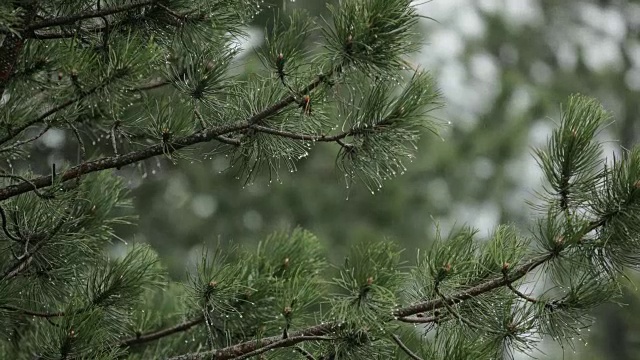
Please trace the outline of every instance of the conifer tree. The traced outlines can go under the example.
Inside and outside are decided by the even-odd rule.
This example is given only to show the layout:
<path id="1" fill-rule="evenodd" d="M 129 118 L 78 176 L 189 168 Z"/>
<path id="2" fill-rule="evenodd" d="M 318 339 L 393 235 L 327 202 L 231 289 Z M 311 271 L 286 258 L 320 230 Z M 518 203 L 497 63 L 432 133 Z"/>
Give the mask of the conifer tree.
<path id="1" fill-rule="evenodd" d="M 597 101 L 576 94 L 565 102 L 560 120 L 547 145 L 534 154 L 545 175 L 545 189 L 536 199 L 521 199 L 540 211 L 525 234 L 508 225 L 498 226 L 488 241 L 478 241 L 475 229 L 464 227 L 442 235 L 410 264 L 400 262 L 400 250 L 393 242 L 371 241 L 355 245 L 342 264 L 329 266 L 322 242 L 303 229 L 274 233 L 256 247 L 217 248 L 205 253 L 185 283 L 170 282 L 152 248 L 144 245 L 130 246 L 124 257 L 110 258 L 106 247 L 117 238 L 116 226 L 136 221 L 126 209 L 130 198 L 121 177 L 153 158 L 173 162 L 188 161 L 214 150 L 230 157 L 241 181 L 251 181 L 259 170 L 276 176 L 280 169 L 292 170 L 320 142 L 337 147 L 336 167 L 349 185 L 356 181 L 374 190 L 404 169 L 403 162 L 414 155 L 414 144 L 422 131 L 437 133 L 438 127 L 430 113 L 440 106 L 438 90 L 428 73 L 412 67 L 406 59 L 419 45 L 416 27 L 420 17 L 409 0 L 344 0 L 330 8 L 331 18 L 318 20 L 302 12 L 277 14 L 265 34 L 265 46 L 258 50 L 263 67 L 245 74 L 237 43 L 251 18 L 264 9 L 259 1 L 205 0 L 13 0 L 0 3 L 0 152 L 3 159 L 0 193 L 0 354 L 6 359 L 384 359 L 497 359 L 532 350 L 546 336 L 564 344 L 573 343 L 590 323 L 589 309 L 617 298 L 624 269 L 640 266 L 640 147 L 606 160 L 596 135 L 611 120 Z M 73 157 L 34 158 L 39 141 L 54 130 L 70 137 Z M 520 286 L 535 278 L 542 293 L 531 294 Z M 93 145 L 96 139 L 108 139 L 108 146 Z"/>

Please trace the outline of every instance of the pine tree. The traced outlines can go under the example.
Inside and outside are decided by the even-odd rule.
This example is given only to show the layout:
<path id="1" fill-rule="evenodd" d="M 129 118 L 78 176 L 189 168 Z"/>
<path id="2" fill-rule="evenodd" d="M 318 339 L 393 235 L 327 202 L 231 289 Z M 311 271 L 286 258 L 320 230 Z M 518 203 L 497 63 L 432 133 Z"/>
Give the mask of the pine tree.
<path id="1" fill-rule="evenodd" d="M 251 182 L 258 170 L 276 176 L 280 168 L 291 170 L 321 141 L 337 146 L 336 167 L 349 186 L 357 180 L 374 191 L 387 179 L 404 171 L 403 162 L 414 155 L 414 144 L 423 130 L 438 133 L 431 111 L 441 106 L 436 86 L 428 73 L 413 68 L 407 59 L 417 48 L 418 15 L 409 0 L 345 0 L 330 8 L 331 19 L 315 19 L 302 11 L 276 15 L 266 32 L 265 46 L 258 50 L 263 67 L 246 73 L 236 43 L 250 20 L 264 9 L 258 1 L 110 0 L 14 0 L 0 4 L 0 121 L 0 153 L 7 160 L 0 174 L 0 242 L 0 352 L 6 359 L 239 359 L 258 358 L 281 359 L 498 359 L 535 348 L 546 335 L 563 344 L 572 344 L 590 324 L 589 309 L 618 298 L 624 269 L 640 266 L 640 148 L 625 150 L 620 157 L 604 159 L 598 134 L 610 121 L 607 113 L 595 100 L 577 95 L 570 98 L 546 147 L 535 152 L 547 186 L 530 204 L 540 212 L 526 235 L 507 224 L 496 228 L 489 241 L 479 241 L 475 229 L 464 227 L 442 235 L 411 264 L 401 263 L 400 250 L 392 241 L 367 241 L 354 246 L 342 265 L 329 266 L 322 242 L 305 230 L 282 231 L 268 237 L 256 247 L 216 248 L 204 254 L 185 284 L 170 281 L 153 249 L 144 245 L 129 246 L 126 255 L 111 259 L 107 247 L 117 236 L 117 227 L 135 220 L 127 208 L 130 198 L 120 175 L 139 171 L 150 158 L 183 163 L 214 151 L 229 156 L 241 180 Z M 70 156 L 39 158 L 37 144 L 52 130 L 70 136 Z M 521 287 L 534 279 L 542 293 L 528 294 Z M 93 143 L 107 138 L 108 147 Z"/>

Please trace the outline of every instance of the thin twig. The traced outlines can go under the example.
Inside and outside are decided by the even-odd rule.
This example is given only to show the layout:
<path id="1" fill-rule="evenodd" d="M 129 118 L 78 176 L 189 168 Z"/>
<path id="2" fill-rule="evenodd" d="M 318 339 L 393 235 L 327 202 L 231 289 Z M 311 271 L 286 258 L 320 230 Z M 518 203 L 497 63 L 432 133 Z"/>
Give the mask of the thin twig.
<path id="1" fill-rule="evenodd" d="M 108 51 L 108 41 L 110 33 L 110 25 L 108 20 L 106 16 L 103 15 L 99 17 L 103 20 L 105 30 L 102 34 L 103 47 L 104 51 Z M 101 10 L 101 1 L 103 0 L 97 0 L 96 3 L 96 10 L 99 11 Z"/>
<path id="2" fill-rule="evenodd" d="M 343 147 L 349 149 L 353 147 L 353 145 L 351 144 L 346 143 L 342 140 L 340 139 L 336 139 L 336 142 Z"/>
<path id="3" fill-rule="evenodd" d="M 123 340 L 119 343 L 119 347 L 128 347 L 141 344 L 152 341 L 184 331 L 189 329 L 204 322 L 204 316 L 200 316 L 193 319 L 186 321 L 174 326 L 167 328 L 144 334 L 141 334 L 131 338 Z"/>
<path id="4" fill-rule="evenodd" d="M 67 121 L 67 123 L 72 130 L 77 141 L 78 141 L 79 157 L 79 163 L 82 163 L 86 161 L 86 150 L 84 142 L 82 139 L 78 130 L 70 121 Z"/>
<path id="5" fill-rule="evenodd" d="M 23 131 L 31 126 L 42 122 L 50 116 L 82 100 L 92 94 L 105 87 L 111 81 L 107 81 L 94 87 L 74 98 L 66 101 L 50 109 L 39 116 L 19 126 L 16 131 L 12 131 L 2 138 L 0 138 L 0 144 L 3 144 L 15 137 Z"/>
<path id="6" fill-rule="evenodd" d="M 407 323 L 418 324 L 423 324 L 434 323 L 443 320 L 443 317 L 441 316 L 419 317 L 412 316 L 408 317 L 401 317 L 397 319 L 398 321 Z"/>
<path id="7" fill-rule="evenodd" d="M 17 242 L 21 242 L 22 240 L 12 235 L 9 231 L 7 225 L 7 221 L 6 214 L 1 205 L 0 207 L 0 215 L 2 222 L 2 227 L 3 231 L 8 238 L 12 240 Z"/>
<path id="8" fill-rule="evenodd" d="M 223 143 L 234 146 L 239 146 L 241 145 L 241 141 L 237 139 L 232 138 L 223 136 L 224 135 L 220 135 L 216 137 L 216 140 Z"/>
<path id="9" fill-rule="evenodd" d="M 19 307 L 8 305 L 7 305 L 0 306 L 1 310 L 2 309 L 21 313 L 25 315 L 37 317 L 44 318 L 58 317 L 65 316 L 65 312 L 48 313 L 50 312 L 41 312 L 25 309 Z"/>
<path id="10" fill-rule="evenodd" d="M 459 314 L 452 306 L 448 301 L 443 301 L 444 306 L 452 315 L 463 323 L 472 328 L 483 331 L 483 332 L 500 334 L 499 333 L 487 328 L 484 328 L 481 326 L 472 322 L 468 319 Z M 437 295 L 441 297 L 441 299 L 446 300 L 446 298 L 439 290 L 437 286 L 434 289 Z"/>
<path id="11" fill-rule="evenodd" d="M 0 173 L 0 178 L 9 178 L 22 181 L 23 183 L 21 184 L 25 184 L 30 187 L 29 191 L 33 191 L 38 197 L 45 199 L 51 199 L 52 197 L 51 195 L 45 194 L 39 191 L 39 187 L 34 183 L 27 179 L 19 175 Z M 50 176 L 49 179 L 51 179 Z"/>
<path id="12" fill-rule="evenodd" d="M 208 127 L 203 116 L 202 115 L 198 110 L 197 108 L 193 110 L 196 117 L 200 123 L 200 124 L 203 130 L 204 129 L 208 128 Z"/>
<path id="13" fill-rule="evenodd" d="M 14 256 L 15 260 L 19 261 L 29 254 L 29 251 L 30 237 L 26 237 L 22 239 L 24 240 L 18 241 L 23 243 L 23 254 L 19 256 L 15 254 L 15 253 L 12 247 L 11 249 L 12 255 Z"/>
<path id="14" fill-rule="evenodd" d="M 158 4 L 157 6 L 161 8 L 166 12 L 172 16 L 182 21 L 186 20 L 185 19 L 185 15 L 182 15 L 174 11 L 166 6 L 162 4 Z"/>
<path id="15" fill-rule="evenodd" d="M 157 78 L 157 79 L 147 84 L 139 86 L 134 88 L 128 89 L 128 91 L 143 91 L 156 89 L 162 87 L 171 83 L 171 82 L 165 79 L 159 78 Z"/>
<path id="16" fill-rule="evenodd" d="M 516 289 L 511 283 L 507 283 L 506 285 L 517 297 L 521 298 L 526 301 L 534 304 L 543 303 L 545 308 L 548 309 L 552 309 L 558 306 L 558 302 L 554 301 L 550 302 L 534 298 L 523 293 Z M 507 275 L 507 270 L 509 270 L 505 268 L 504 270 L 503 268 L 503 274 Z"/>
<path id="17" fill-rule="evenodd" d="M 34 247 L 28 252 L 28 241 L 25 241 L 25 254 L 13 265 L 8 268 L 0 279 L 2 281 L 11 279 L 26 270 L 36 254 L 56 235 L 67 221 L 75 206 L 69 206 L 67 212 L 63 215 L 55 226 L 46 234 L 39 239 L 37 241 Z"/>
<path id="18" fill-rule="evenodd" d="M 50 124 L 46 124 L 40 132 L 36 135 L 31 138 L 28 139 L 15 142 L 14 144 L 0 149 L 0 153 L 14 150 L 20 146 L 30 143 L 37 140 L 43 136 L 51 127 L 51 125 Z"/>
<path id="19" fill-rule="evenodd" d="M 512 284 L 508 283 L 506 286 L 515 294 L 519 297 L 527 301 L 535 304 L 540 302 L 540 300 L 533 298 L 517 290 Z"/>
<path id="20" fill-rule="evenodd" d="M 168 155 L 183 148 L 196 144 L 216 140 L 233 145 L 239 145 L 239 140 L 220 136 L 245 129 L 255 127 L 262 132 L 277 134 L 282 131 L 257 125 L 251 126 L 247 120 L 233 124 L 206 129 L 187 136 L 181 137 L 171 141 L 167 147 L 165 143 L 148 146 L 143 149 L 120 155 L 109 157 L 104 157 L 75 166 L 60 174 L 63 182 L 86 174 L 113 168 L 118 168 L 135 163 L 160 155 Z M 4 200 L 20 194 L 51 185 L 51 176 L 42 176 L 29 180 L 28 184 L 11 185 L 0 189 L 0 200 Z M 315 136 L 298 134 L 298 138 L 317 141 L 335 141 L 336 137 L 347 137 L 348 132 L 333 136 Z M 262 118 L 278 111 L 272 107 L 267 109 L 258 115 L 254 115 L 251 119 Z M 286 106 L 283 102 L 282 107 Z"/>
<path id="21" fill-rule="evenodd" d="M 33 258 L 33 255 L 39 251 L 45 244 L 45 241 L 41 241 L 28 253 L 26 254 L 13 265 L 6 270 L 0 279 L 2 281 L 10 279 L 18 275 L 28 267 Z"/>
<path id="22" fill-rule="evenodd" d="M 38 33 L 34 31 L 25 35 L 26 38 L 41 40 L 49 40 L 73 38 L 77 36 L 82 32 L 97 34 L 110 32 L 110 28 L 117 28 L 122 22 L 115 22 L 109 26 L 96 26 L 84 28 L 83 29 L 79 28 L 74 32 L 64 30 L 60 32 L 50 31 L 49 29 L 44 32 Z M 174 12 L 171 15 L 183 21 L 187 20 L 188 16 L 197 10 L 195 9 L 182 14 Z M 99 18 L 106 19 L 105 14 L 100 16 L 92 16 L 92 18 Z M 181 23 L 177 22 L 173 22 L 174 27 L 180 26 Z M 169 9 L 160 4 L 155 4 L 159 7 Z M 101 8 L 96 8 L 96 12 L 102 12 Z M 0 34 L 3 33 L 0 29 Z"/>
<path id="23" fill-rule="evenodd" d="M 402 341 L 398 335 L 394 334 L 390 335 L 394 341 L 398 346 L 401 349 L 411 358 L 415 360 L 423 360 L 423 359 L 409 349 Z"/>
<path id="24" fill-rule="evenodd" d="M 119 156 L 118 149 L 117 150 L 116 130 L 120 123 L 117 119 L 112 126 L 110 130 L 111 143 L 113 148 L 114 154 L 115 156 Z"/>
<path id="25" fill-rule="evenodd" d="M 294 349 L 300 353 L 302 355 L 308 360 L 316 360 L 314 356 L 311 353 L 299 346 L 295 346 Z"/>

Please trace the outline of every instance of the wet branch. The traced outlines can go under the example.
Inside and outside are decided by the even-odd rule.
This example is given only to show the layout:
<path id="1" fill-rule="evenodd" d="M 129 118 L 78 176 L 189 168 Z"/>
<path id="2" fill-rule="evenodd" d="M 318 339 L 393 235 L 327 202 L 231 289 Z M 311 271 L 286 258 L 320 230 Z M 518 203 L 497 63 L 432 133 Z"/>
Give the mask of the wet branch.
<path id="1" fill-rule="evenodd" d="M 331 322 L 309 327 L 300 331 L 290 333 L 290 338 L 284 339 L 280 336 L 274 336 L 245 342 L 224 348 L 205 352 L 186 354 L 175 357 L 169 360 L 193 360 L 208 359 L 213 357 L 217 360 L 245 359 L 249 356 L 257 355 L 270 349 L 292 346 L 303 341 L 313 341 L 332 333 L 340 328 L 339 322 Z M 446 307 L 445 303 L 449 305 L 483 294 L 504 286 L 520 279 L 539 266 L 551 259 L 553 255 L 544 255 L 532 259 L 511 271 L 509 277 L 502 277 L 487 281 L 464 291 L 459 292 L 446 298 L 439 298 L 416 304 L 396 310 L 393 315 L 400 321 L 405 318 L 411 320 L 413 315 Z"/>
<path id="2" fill-rule="evenodd" d="M 64 25 L 69 25 L 81 20 L 102 17 L 124 12 L 146 6 L 155 4 L 156 0 L 149 0 L 136 3 L 119 6 L 116 6 L 99 10 L 90 11 L 72 15 L 53 18 L 44 20 L 33 24 L 27 27 L 26 31 L 31 32 L 35 30 L 50 27 Z"/>
<path id="3" fill-rule="evenodd" d="M 121 347 L 127 347 L 144 343 L 160 339 L 164 337 L 188 330 L 189 329 L 204 322 L 204 316 L 200 316 L 193 319 L 184 322 L 174 326 L 167 328 L 144 334 L 140 334 L 131 338 L 123 340 L 119 345 Z"/>
<path id="4" fill-rule="evenodd" d="M 240 144 L 235 140 L 224 136 L 231 133 L 243 130 L 256 126 L 262 131 L 271 131 L 271 128 L 263 127 L 257 124 L 296 102 L 296 96 L 291 94 L 247 119 L 233 124 L 204 129 L 189 135 L 120 155 L 105 157 L 82 163 L 67 170 L 60 175 L 62 182 L 77 178 L 85 174 L 101 171 L 114 168 L 118 169 L 159 155 L 168 155 L 186 147 L 215 140 L 234 145 Z M 31 191 L 52 185 L 52 180 L 50 176 L 41 176 L 25 182 L 0 188 L 0 201 Z M 62 104 L 22 126 L 19 132 L 34 124 L 43 121 L 46 117 L 79 100 L 77 97 Z M 300 93 L 308 93 L 323 83 L 328 75 L 319 77 L 303 89 Z M 18 133 L 13 133 L 0 140 L 0 143 L 5 142 L 14 137 Z M 337 136 L 343 138 L 346 134 Z M 299 135 L 304 138 L 308 135 Z"/>

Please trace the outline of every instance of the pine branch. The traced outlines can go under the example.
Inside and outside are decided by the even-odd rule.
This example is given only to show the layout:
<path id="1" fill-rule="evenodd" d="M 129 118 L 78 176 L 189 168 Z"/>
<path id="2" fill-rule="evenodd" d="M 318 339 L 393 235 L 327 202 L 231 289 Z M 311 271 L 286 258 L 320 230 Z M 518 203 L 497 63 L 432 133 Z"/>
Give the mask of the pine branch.
<path id="1" fill-rule="evenodd" d="M 69 32 L 63 31 L 65 32 L 54 32 L 38 33 L 34 33 L 31 38 L 39 40 L 49 40 L 66 39 L 75 38 L 78 34 L 74 32 Z M 107 30 L 107 27 L 98 27 L 94 28 L 90 28 L 83 31 L 96 34 L 101 33 Z"/>
<path id="2" fill-rule="evenodd" d="M 169 359 L 172 360 L 194 360 L 205 359 L 214 356 L 216 360 L 244 359 L 247 354 L 252 354 L 259 349 L 284 347 L 291 346 L 303 341 L 313 341 L 313 337 L 328 335 L 340 328 L 340 324 L 336 322 L 330 322 L 310 327 L 291 334 L 288 339 L 283 340 L 281 336 L 274 336 L 245 342 L 221 349 L 205 352 L 186 354 Z M 509 277 L 502 277 L 487 281 L 469 289 L 452 295 L 445 299 L 439 298 L 416 304 L 394 311 L 394 317 L 399 320 L 421 313 L 445 307 L 450 304 L 454 304 L 480 295 L 501 287 L 518 280 L 555 256 L 548 254 L 534 258 L 510 272 Z M 291 340 L 291 343 L 284 340 Z"/>
<path id="3" fill-rule="evenodd" d="M 556 254 L 550 253 L 535 257 L 509 272 L 509 275 L 484 282 L 469 289 L 451 295 L 447 298 L 438 298 L 420 303 L 396 310 L 393 315 L 397 319 L 407 318 L 411 316 L 438 309 L 467 300 L 507 285 L 522 278 L 551 259 L 555 258 Z M 237 359 L 261 347 L 272 346 L 277 343 L 281 344 L 282 338 L 278 336 L 272 336 L 259 341 L 255 340 L 246 342 L 211 352 L 197 353 L 182 355 L 171 360 L 189 360 L 204 359 L 215 354 L 216 360 L 229 359 Z M 313 326 L 290 335 L 294 337 L 305 341 L 304 337 L 315 336 L 321 336 L 329 334 L 340 328 L 340 323 L 332 322 Z M 583 231 L 583 235 L 587 234 L 604 224 L 603 220 L 591 222 Z M 280 346 L 291 346 L 292 344 Z"/>
<path id="4" fill-rule="evenodd" d="M 139 335 L 128 339 L 123 340 L 119 345 L 121 347 L 128 347 L 141 344 L 148 342 L 157 340 L 162 338 L 168 336 L 181 332 L 185 331 L 191 328 L 204 322 L 204 318 L 202 315 L 191 320 L 186 321 L 180 324 L 167 328 L 144 334 Z"/>
<path id="5" fill-rule="evenodd" d="M 77 165 L 59 175 L 62 181 L 66 181 L 77 178 L 86 174 L 114 168 L 120 168 L 127 165 L 136 163 L 159 155 L 172 153 L 180 149 L 196 144 L 210 141 L 215 139 L 221 135 L 245 129 L 250 126 L 245 120 L 235 124 L 213 128 L 197 132 L 188 136 L 178 138 L 170 143 L 165 143 L 149 146 L 143 149 L 122 155 L 102 158 Z M 41 176 L 22 183 L 5 187 L 0 190 L 0 200 L 4 200 L 33 190 L 49 186 L 53 183 L 50 176 Z"/>
<path id="6" fill-rule="evenodd" d="M 411 316 L 453 305 L 510 284 L 522 278 L 535 269 L 556 257 L 557 253 L 548 253 L 531 259 L 525 263 L 511 270 L 508 274 L 485 282 L 445 298 L 444 296 L 402 308 L 393 312 L 394 318 L 400 321 L 404 319 L 413 319 Z M 276 343 L 280 344 L 282 339 L 279 335 L 262 339 L 250 341 L 210 352 L 186 354 L 171 360 L 190 360 L 203 359 L 208 356 L 215 355 L 216 360 L 238 359 L 263 347 L 270 346 Z M 292 334 L 292 337 L 299 338 L 305 341 L 304 337 L 319 336 L 330 334 L 340 328 L 340 324 L 336 322 L 330 322 L 310 327 Z M 582 237 L 606 223 L 602 220 L 590 222 L 582 231 Z M 277 347 L 294 345 L 294 344 L 277 346 Z"/>
<path id="7" fill-rule="evenodd" d="M 49 194 L 43 193 L 39 191 L 38 187 L 27 179 L 21 176 L 17 175 L 4 173 L 0 173 L 0 178 L 7 178 L 22 182 L 30 185 L 32 189 L 32 190 L 36 195 L 42 199 L 50 199 L 53 197 Z M 55 163 L 54 166 L 52 173 L 55 174 Z"/>
<path id="8" fill-rule="evenodd" d="M 448 297 L 444 299 L 439 298 L 420 303 L 397 310 L 394 314 L 397 317 L 406 317 L 420 313 L 431 311 L 445 307 L 444 303 L 445 301 L 449 304 L 454 304 L 474 297 L 506 285 L 507 283 L 511 283 L 523 277 L 536 268 L 553 258 L 553 254 L 545 254 L 532 259 L 511 271 L 508 277 L 502 277 L 487 281 L 471 288 Z"/>
<path id="9" fill-rule="evenodd" d="M 293 139 L 322 142 L 332 142 L 354 134 L 358 131 L 353 129 L 332 136 L 318 135 L 297 134 L 258 125 L 251 125 L 251 121 L 257 122 L 276 112 L 288 104 L 280 101 L 277 111 L 272 107 L 262 112 L 260 116 L 254 116 L 248 120 L 229 125 L 202 130 L 190 135 L 178 138 L 169 143 L 165 143 L 148 146 L 144 149 L 133 151 L 127 154 L 109 157 L 105 157 L 74 166 L 60 175 L 63 181 L 67 181 L 89 173 L 115 168 L 121 168 L 159 155 L 170 154 L 180 149 L 200 143 L 210 142 L 212 140 L 217 140 L 237 147 L 241 143 L 236 139 L 229 138 L 222 135 L 251 128 L 263 132 Z M 8 186 L 0 189 L 0 201 L 37 189 L 52 185 L 50 176 L 41 176 L 20 184 Z M 349 145 L 342 143 L 342 147 Z"/>
<path id="10" fill-rule="evenodd" d="M 169 154 L 186 147 L 200 143 L 208 142 L 215 139 L 235 145 L 235 141 L 220 136 L 252 127 L 285 108 L 296 101 L 295 95 L 291 94 L 269 107 L 253 115 L 249 119 L 232 124 L 201 130 L 190 135 L 178 138 L 170 142 L 152 145 L 140 150 L 121 155 L 101 158 L 74 166 L 60 175 L 62 182 L 77 178 L 85 174 L 121 167 L 139 162 L 160 155 Z M 0 201 L 37 189 L 50 186 L 52 182 L 51 176 L 42 176 L 20 184 L 8 186 L 0 189 Z M 27 127 L 41 121 L 55 111 L 59 111 L 61 106 L 68 106 L 79 99 L 74 99 L 66 102 L 51 110 L 20 128 L 20 132 Z M 320 76 L 301 91 L 305 95 L 320 85 L 333 71 L 326 75 Z M 334 137 L 327 137 L 317 136 L 318 141 L 335 141 Z M 263 131 L 278 131 L 265 127 L 258 127 Z M 300 138 L 311 138 L 306 135 L 299 135 Z M 336 136 L 338 139 L 346 136 L 341 134 Z M 0 140 L 0 144 L 5 138 Z M 321 140 L 325 138 L 330 140 Z"/>
<path id="11" fill-rule="evenodd" d="M 17 261 L 5 271 L 0 279 L 0 281 L 9 280 L 17 276 L 29 268 L 29 266 L 35 256 L 60 230 L 67 221 L 69 215 L 68 211 L 57 223 L 51 230 L 43 234 L 36 235 L 37 239 L 33 248 L 29 251 L 29 238 L 25 239 L 25 252 L 21 256 L 17 257 Z"/>
<path id="12" fill-rule="evenodd" d="M 51 127 L 51 125 L 47 123 L 39 132 L 39 133 L 32 137 L 28 139 L 17 141 L 13 144 L 0 149 L 0 153 L 11 151 L 16 149 L 21 146 L 32 142 L 37 140 L 43 136 Z M 22 130 L 18 130 L 20 131 L 24 130 L 23 128 Z"/>
<path id="13" fill-rule="evenodd" d="M 553 253 L 534 258 L 499 278 L 493 279 L 466 290 L 450 296 L 446 298 L 442 297 L 399 309 L 394 312 L 396 319 L 403 322 L 418 322 L 423 323 L 438 321 L 439 315 L 422 319 L 411 316 L 439 309 L 491 291 L 502 286 L 509 286 L 555 256 Z M 304 341 L 329 340 L 323 336 L 329 334 L 340 328 L 340 323 L 326 323 L 307 328 L 307 329 L 290 334 L 290 338 L 284 339 L 280 336 L 276 336 L 245 342 L 215 351 L 187 354 L 172 358 L 174 360 L 203 359 L 209 356 L 214 356 L 218 359 L 245 359 L 272 349 L 291 346 Z M 199 317 L 171 327 L 124 340 L 120 344 L 121 348 L 157 340 L 184 331 L 203 322 L 204 317 Z M 585 234 L 604 224 L 602 221 L 594 221 L 584 230 Z"/>
<path id="14" fill-rule="evenodd" d="M 169 360 L 196 360 L 214 358 L 217 360 L 224 360 L 228 359 L 241 360 L 247 359 L 253 356 L 259 355 L 267 351 L 278 348 L 289 347 L 305 341 L 330 341 L 334 338 L 318 335 L 309 335 L 301 334 L 295 335 L 285 339 L 279 336 L 252 341 L 223 349 L 204 352 L 180 355 L 175 357 L 169 358 Z M 246 351 L 245 347 L 253 349 L 250 351 Z"/>
<path id="15" fill-rule="evenodd" d="M 57 32 L 48 29 L 41 33 L 33 32 L 26 34 L 28 38 L 40 40 L 52 40 L 73 38 L 79 35 L 79 32 L 97 34 L 109 32 L 110 28 L 118 27 L 122 22 L 115 22 L 110 26 L 94 26 L 74 31 L 66 30 L 67 29 Z M 177 13 L 154 0 L 152 2 L 169 14 L 180 21 L 173 22 L 173 25 L 177 27 L 181 26 L 180 20 L 183 22 L 189 19 L 198 18 L 202 18 L 207 15 L 201 14 L 196 17 L 190 17 L 194 10 L 189 11 L 183 14 Z M 90 16 L 93 18 L 101 18 L 105 19 L 105 15 L 100 15 L 96 16 Z M 107 10 L 96 9 L 94 12 L 99 14 L 103 11 Z M 144 6 L 154 4 L 145 4 Z"/>
<path id="16" fill-rule="evenodd" d="M 84 92 L 80 95 L 74 98 L 68 100 L 50 109 L 39 116 L 23 124 L 16 129 L 11 131 L 5 136 L 0 139 L 0 144 L 3 144 L 14 138 L 26 129 L 34 125 L 41 123 L 50 116 L 80 101 L 102 89 L 112 82 L 108 80 Z M 20 141 L 15 144 L 0 150 L 0 153 L 22 145 L 27 142 L 20 142 Z"/>
<path id="17" fill-rule="evenodd" d="M 124 12 L 146 6 L 155 4 L 157 0 L 149 0 L 136 3 L 112 7 L 99 10 L 90 11 L 78 14 L 48 19 L 41 21 L 27 27 L 26 30 L 29 32 L 48 27 L 64 25 L 69 25 L 81 20 L 102 17 Z"/>

